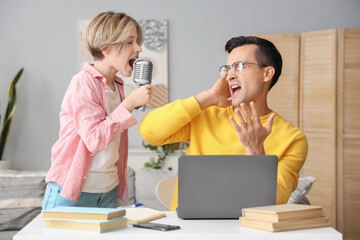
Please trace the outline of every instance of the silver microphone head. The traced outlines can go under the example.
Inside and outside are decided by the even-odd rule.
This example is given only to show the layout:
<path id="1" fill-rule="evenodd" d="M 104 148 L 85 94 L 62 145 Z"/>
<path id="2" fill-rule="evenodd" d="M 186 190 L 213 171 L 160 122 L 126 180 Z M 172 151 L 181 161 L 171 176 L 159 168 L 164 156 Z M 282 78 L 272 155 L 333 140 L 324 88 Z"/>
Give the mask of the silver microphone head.
<path id="1" fill-rule="evenodd" d="M 134 64 L 134 71 L 133 80 L 137 85 L 142 86 L 147 84 L 151 84 L 152 79 L 152 75 L 153 65 L 151 61 L 147 60 L 142 60 L 138 59 Z"/>

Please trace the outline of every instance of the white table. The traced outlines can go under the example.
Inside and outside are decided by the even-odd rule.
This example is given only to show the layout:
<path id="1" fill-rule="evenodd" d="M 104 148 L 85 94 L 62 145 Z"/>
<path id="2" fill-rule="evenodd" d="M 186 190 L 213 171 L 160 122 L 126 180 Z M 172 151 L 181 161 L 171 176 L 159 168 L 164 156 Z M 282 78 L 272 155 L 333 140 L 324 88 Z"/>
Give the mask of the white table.
<path id="1" fill-rule="evenodd" d="M 241 227 L 238 220 L 183 220 L 178 218 L 175 212 L 166 212 L 167 217 L 153 221 L 156 222 L 181 226 L 180 230 L 165 232 L 129 227 L 119 230 L 102 234 L 91 232 L 67 230 L 51 229 L 43 228 L 44 223 L 41 215 L 38 216 L 15 235 L 13 240 L 28 240 L 32 239 L 37 240 L 79 240 L 84 239 L 88 240 L 99 239 L 112 239 L 116 240 L 121 239 L 127 240 L 138 239 L 168 240 L 169 239 L 184 239 L 188 240 L 195 239 L 225 239 L 229 240 L 234 239 L 238 240 L 241 239 L 251 240 L 255 239 L 280 240 L 284 239 L 299 240 L 338 240 L 342 239 L 342 234 L 330 227 L 300 230 L 275 233 Z"/>

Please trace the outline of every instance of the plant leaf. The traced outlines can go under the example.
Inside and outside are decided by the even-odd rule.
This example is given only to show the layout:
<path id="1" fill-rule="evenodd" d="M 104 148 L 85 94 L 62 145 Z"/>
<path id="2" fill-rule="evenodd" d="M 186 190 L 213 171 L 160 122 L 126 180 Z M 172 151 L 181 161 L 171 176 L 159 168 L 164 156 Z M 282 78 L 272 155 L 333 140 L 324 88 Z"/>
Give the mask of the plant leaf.
<path id="1" fill-rule="evenodd" d="M 0 139 L 0 159 L 1 161 L 2 157 L 8 138 L 11 127 L 12 117 L 16 107 L 16 85 L 18 84 L 19 80 L 21 77 L 23 72 L 23 68 L 21 68 L 19 72 L 16 74 L 11 83 L 8 90 L 9 98 L 8 104 L 5 113 L 4 120 L 1 132 Z"/>

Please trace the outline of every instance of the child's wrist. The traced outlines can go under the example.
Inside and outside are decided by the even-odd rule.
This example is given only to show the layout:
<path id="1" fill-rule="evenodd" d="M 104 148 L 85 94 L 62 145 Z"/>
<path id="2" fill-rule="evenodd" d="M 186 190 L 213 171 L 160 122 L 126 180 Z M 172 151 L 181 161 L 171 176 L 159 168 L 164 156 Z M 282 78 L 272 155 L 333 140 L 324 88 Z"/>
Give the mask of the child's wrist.
<path id="1" fill-rule="evenodd" d="M 130 113 L 134 110 L 136 106 L 132 106 L 134 105 L 129 103 L 131 102 L 128 101 L 127 102 L 125 98 L 121 104 L 130 112 Z"/>

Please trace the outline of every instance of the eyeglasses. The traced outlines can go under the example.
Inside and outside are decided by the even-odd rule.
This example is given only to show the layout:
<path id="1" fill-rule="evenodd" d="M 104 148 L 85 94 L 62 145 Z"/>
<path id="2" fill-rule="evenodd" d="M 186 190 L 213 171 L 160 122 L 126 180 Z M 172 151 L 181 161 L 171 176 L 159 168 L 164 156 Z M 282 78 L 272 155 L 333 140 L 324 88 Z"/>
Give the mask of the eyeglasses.
<path id="1" fill-rule="evenodd" d="M 233 69 L 235 73 L 241 73 L 243 70 L 245 64 L 252 64 L 257 65 L 263 67 L 267 67 L 266 65 L 254 63 L 243 61 L 236 61 L 238 62 L 234 62 L 231 66 L 229 65 L 225 65 L 221 66 L 219 70 L 221 78 L 222 77 L 226 74 L 224 73 L 229 73 L 231 69 Z"/>

